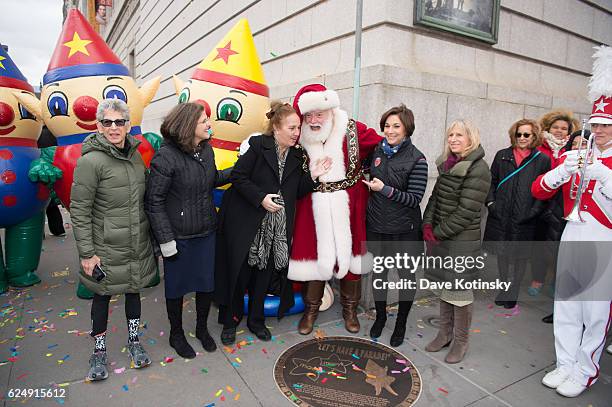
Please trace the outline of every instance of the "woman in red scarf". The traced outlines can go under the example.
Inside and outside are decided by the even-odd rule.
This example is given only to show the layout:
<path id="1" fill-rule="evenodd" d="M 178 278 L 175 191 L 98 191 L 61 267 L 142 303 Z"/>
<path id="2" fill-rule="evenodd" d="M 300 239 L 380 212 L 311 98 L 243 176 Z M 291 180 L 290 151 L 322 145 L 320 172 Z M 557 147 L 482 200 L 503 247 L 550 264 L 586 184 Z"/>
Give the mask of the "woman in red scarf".
<path id="1" fill-rule="evenodd" d="M 507 292 L 503 291 L 497 296 L 495 303 L 506 308 L 516 307 L 520 286 L 531 251 L 525 249 L 530 246 L 528 242 L 534 240 L 536 228 L 536 221 L 545 208 L 546 203 L 532 198 L 531 185 L 538 176 L 550 170 L 550 159 L 536 148 L 541 144 L 538 124 L 534 120 L 522 119 L 513 124 L 508 131 L 511 146 L 497 152 L 491 167 L 492 178 L 490 191 L 487 197 L 488 217 L 484 237 L 484 241 L 493 242 L 486 245 L 497 256 L 499 276 L 502 281 L 509 281 L 511 267 L 513 271 L 510 288 Z M 515 244 L 509 242 L 524 242 Z"/>

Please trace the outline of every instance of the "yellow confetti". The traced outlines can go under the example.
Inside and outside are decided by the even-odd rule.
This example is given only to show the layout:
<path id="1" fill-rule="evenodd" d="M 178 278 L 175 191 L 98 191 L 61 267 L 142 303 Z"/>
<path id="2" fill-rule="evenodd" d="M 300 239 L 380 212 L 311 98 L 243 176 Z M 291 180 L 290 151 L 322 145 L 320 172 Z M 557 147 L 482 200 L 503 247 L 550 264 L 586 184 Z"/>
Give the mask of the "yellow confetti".
<path id="1" fill-rule="evenodd" d="M 234 359 L 239 363 L 242 363 L 241 359 L 237 357 L 237 358 Z"/>
<path id="2" fill-rule="evenodd" d="M 66 382 L 64 383 L 58 384 L 59 387 L 65 387 L 69 386 L 70 383 Z"/>
<path id="3" fill-rule="evenodd" d="M 239 394 L 238 392 L 234 398 L 235 401 L 239 400 L 240 396 L 240 392 Z"/>
<path id="4" fill-rule="evenodd" d="M 47 352 L 46 357 L 49 357 L 53 355 L 53 353 L 48 353 Z"/>
<path id="5" fill-rule="evenodd" d="M 223 390 L 224 389 L 220 389 L 215 393 L 215 397 L 218 397 L 222 394 Z"/>
<path id="6" fill-rule="evenodd" d="M 231 386 L 227 385 L 226 388 L 231 394 L 232 392 L 233 394 L 234 390 Z"/>

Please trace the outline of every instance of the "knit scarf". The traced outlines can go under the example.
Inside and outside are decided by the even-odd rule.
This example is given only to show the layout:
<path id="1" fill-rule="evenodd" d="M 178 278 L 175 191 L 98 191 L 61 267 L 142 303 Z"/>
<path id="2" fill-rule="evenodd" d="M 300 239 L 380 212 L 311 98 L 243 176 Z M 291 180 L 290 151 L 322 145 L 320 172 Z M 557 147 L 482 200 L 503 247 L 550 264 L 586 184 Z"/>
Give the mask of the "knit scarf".
<path id="1" fill-rule="evenodd" d="M 248 261 L 248 265 L 252 267 L 256 267 L 260 270 L 265 270 L 272 250 L 274 262 L 275 271 L 280 271 L 285 269 L 288 265 L 289 255 L 286 228 L 286 214 L 284 206 L 284 201 L 280 190 L 277 192 L 279 196 L 278 204 L 283 205 L 281 209 L 275 212 L 266 212 L 249 250 Z M 288 149 L 282 155 L 277 143 L 276 148 L 279 172 L 279 180 L 282 180 L 283 172 L 286 161 Z"/>
<path id="2" fill-rule="evenodd" d="M 543 132 L 544 139 L 545 139 L 548 145 L 551 149 L 553 153 L 554 158 L 558 158 L 559 152 L 563 147 L 565 147 L 567 140 L 559 139 L 558 140 L 555 136 L 548 132 Z"/>

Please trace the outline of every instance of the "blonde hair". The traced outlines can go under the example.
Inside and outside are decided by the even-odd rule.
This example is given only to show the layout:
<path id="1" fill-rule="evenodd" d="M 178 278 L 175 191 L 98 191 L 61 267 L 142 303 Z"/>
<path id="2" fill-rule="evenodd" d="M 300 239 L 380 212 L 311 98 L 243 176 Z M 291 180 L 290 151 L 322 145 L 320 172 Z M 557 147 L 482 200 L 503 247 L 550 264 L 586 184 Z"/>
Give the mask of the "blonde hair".
<path id="1" fill-rule="evenodd" d="M 456 129 L 467 137 L 470 143 L 466 149 L 461 155 L 461 158 L 464 158 L 477 149 L 480 145 L 480 136 L 478 128 L 474 124 L 467 120 L 459 119 L 453 121 L 449 126 L 446 131 L 446 138 Z M 445 145 L 443 154 L 443 158 L 447 159 L 451 153 L 450 147 L 448 142 L 445 142 Z"/>

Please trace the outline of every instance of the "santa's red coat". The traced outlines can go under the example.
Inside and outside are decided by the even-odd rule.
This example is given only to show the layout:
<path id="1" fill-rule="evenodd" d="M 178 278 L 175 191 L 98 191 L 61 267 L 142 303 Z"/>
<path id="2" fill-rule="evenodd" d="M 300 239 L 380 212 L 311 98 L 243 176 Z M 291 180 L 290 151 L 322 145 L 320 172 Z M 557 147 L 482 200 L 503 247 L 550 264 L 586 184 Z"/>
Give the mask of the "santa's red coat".
<path id="1" fill-rule="evenodd" d="M 368 273 L 371 269 L 371 257 L 366 248 L 366 232 L 365 227 L 367 203 L 369 192 L 362 175 L 358 182 L 347 189 L 333 192 L 315 192 L 297 202 L 293 239 L 288 275 L 289 279 L 296 281 L 328 280 L 334 277 L 343 278 L 349 271 L 354 274 Z M 301 144 L 308 154 L 311 165 L 318 159 L 328 156 L 332 158 L 332 167 L 328 173 L 320 177 L 320 182 L 332 182 L 344 180 L 349 166 L 346 133 L 349 118 L 343 110 L 334 109 L 334 126 L 325 143 L 307 141 L 302 138 Z M 356 131 L 358 135 L 359 151 L 359 165 L 374 149 L 382 139 L 375 131 L 362 123 L 356 121 Z"/>

